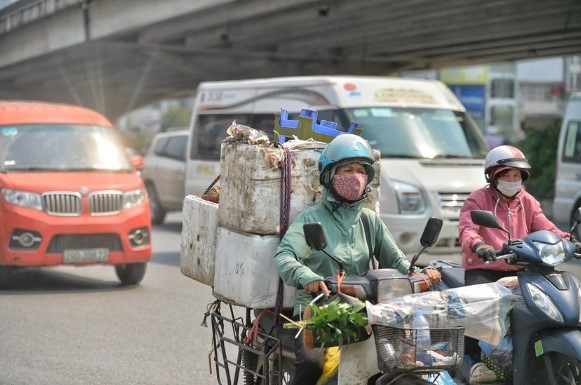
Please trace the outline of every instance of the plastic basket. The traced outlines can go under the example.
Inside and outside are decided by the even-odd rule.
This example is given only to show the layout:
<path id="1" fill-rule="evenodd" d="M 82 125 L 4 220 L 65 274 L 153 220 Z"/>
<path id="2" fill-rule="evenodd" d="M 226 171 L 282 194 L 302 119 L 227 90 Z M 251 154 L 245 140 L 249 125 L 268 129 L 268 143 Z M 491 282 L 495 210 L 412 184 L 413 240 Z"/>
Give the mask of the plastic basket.
<path id="1" fill-rule="evenodd" d="M 454 370 L 461 364 L 464 352 L 464 327 L 444 328 L 430 328 L 431 345 L 429 349 L 417 347 L 416 341 L 417 329 L 389 327 L 378 325 L 373 325 L 373 329 L 376 347 L 379 369 L 384 372 L 398 372 Z"/>

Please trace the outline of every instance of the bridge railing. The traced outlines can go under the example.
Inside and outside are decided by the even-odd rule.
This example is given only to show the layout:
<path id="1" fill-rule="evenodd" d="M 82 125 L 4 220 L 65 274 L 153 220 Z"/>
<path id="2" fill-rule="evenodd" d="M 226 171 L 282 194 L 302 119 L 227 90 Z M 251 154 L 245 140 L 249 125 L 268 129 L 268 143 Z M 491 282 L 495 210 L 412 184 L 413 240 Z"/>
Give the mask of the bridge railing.
<path id="1" fill-rule="evenodd" d="M 8 7 L 0 13 L 0 35 L 11 31 L 22 26 L 48 16 L 66 8 L 73 6 L 80 6 L 86 2 L 86 0 L 42 0 L 22 1 L 22 0 Z"/>

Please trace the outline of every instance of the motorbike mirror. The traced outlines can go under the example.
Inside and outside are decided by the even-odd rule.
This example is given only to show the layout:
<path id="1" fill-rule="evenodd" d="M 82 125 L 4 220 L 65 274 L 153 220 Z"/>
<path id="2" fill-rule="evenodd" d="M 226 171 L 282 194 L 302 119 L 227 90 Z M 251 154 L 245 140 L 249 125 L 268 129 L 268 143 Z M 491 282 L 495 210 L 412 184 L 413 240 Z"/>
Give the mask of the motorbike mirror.
<path id="1" fill-rule="evenodd" d="M 443 221 L 439 218 L 431 217 L 428 221 L 421 236 L 420 240 L 420 244 L 424 247 L 428 247 L 432 246 L 436 243 L 443 225 Z"/>
<path id="2" fill-rule="evenodd" d="M 476 224 L 482 226 L 490 228 L 495 228 L 503 231 L 508 234 L 510 240 L 511 236 L 510 233 L 500 225 L 494 215 L 491 211 L 481 210 L 473 210 L 470 212 L 472 221 Z"/>
<path id="3" fill-rule="evenodd" d="M 570 232 L 572 234 L 574 233 L 576 229 L 581 223 L 581 207 L 579 207 L 575 212 L 573 216 L 573 223 Z"/>
<path id="4" fill-rule="evenodd" d="M 435 244 L 438 238 L 443 222 L 440 218 L 430 217 L 425 227 L 421 237 L 420 241 L 422 248 L 411 260 L 409 270 L 410 274 L 414 272 L 416 264 L 418 260 L 420 255 L 424 252 L 426 248 Z"/>
<path id="5" fill-rule="evenodd" d="M 305 237 L 307 243 L 310 248 L 317 250 L 323 250 L 327 245 L 326 239 L 324 234 L 322 225 L 318 221 L 313 223 L 305 223 L 303 226 L 303 230 Z"/>
<path id="6" fill-rule="evenodd" d="M 581 207 L 579 207 L 576 211 L 574 215 L 574 221 L 578 223 L 581 223 Z"/>

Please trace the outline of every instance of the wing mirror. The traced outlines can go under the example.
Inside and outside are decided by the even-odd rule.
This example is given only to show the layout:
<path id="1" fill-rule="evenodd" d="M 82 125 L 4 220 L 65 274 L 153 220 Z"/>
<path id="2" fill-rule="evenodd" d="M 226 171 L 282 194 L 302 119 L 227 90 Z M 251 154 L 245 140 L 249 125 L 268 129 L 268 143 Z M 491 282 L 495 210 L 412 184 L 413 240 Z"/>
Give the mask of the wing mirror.
<path id="1" fill-rule="evenodd" d="M 572 227 L 570 233 L 573 234 L 578 226 L 581 222 L 581 207 L 579 207 L 575 212 L 573 216 L 573 222 Z"/>
<path id="2" fill-rule="evenodd" d="M 422 245 L 422 249 L 413 257 L 409 268 L 409 272 L 412 273 L 419 257 L 425 250 L 428 247 L 432 246 L 436 243 L 443 225 L 443 222 L 440 218 L 430 217 L 425 227 L 420 239 L 420 244 Z"/>
<path id="3" fill-rule="evenodd" d="M 322 225 L 318 221 L 313 223 L 307 223 L 303 224 L 303 230 L 305 237 L 307 245 L 313 249 L 320 251 L 324 253 L 332 259 L 338 264 L 340 272 L 343 273 L 344 271 L 344 265 L 342 261 L 329 253 L 325 249 L 327 245 L 326 237 L 325 236 Z"/>
<path id="4" fill-rule="evenodd" d="M 303 229 L 307 245 L 313 249 L 318 250 L 322 250 L 326 248 L 327 244 L 326 239 L 321 223 L 317 222 L 313 223 L 306 223 L 303 225 Z"/>
<path id="5" fill-rule="evenodd" d="M 500 225 L 494 215 L 491 211 L 481 210 L 472 210 L 470 213 L 473 223 L 482 226 L 489 228 L 495 228 L 503 231 L 509 235 L 509 239 L 511 238 L 510 233 Z"/>
<path id="6" fill-rule="evenodd" d="M 441 229 L 443 225 L 443 221 L 438 218 L 431 217 L 428 221 L 421 236 L 420 240 L 420 244 L 424 247 L 428 247 L 432 246 L 437 242 Z"/>

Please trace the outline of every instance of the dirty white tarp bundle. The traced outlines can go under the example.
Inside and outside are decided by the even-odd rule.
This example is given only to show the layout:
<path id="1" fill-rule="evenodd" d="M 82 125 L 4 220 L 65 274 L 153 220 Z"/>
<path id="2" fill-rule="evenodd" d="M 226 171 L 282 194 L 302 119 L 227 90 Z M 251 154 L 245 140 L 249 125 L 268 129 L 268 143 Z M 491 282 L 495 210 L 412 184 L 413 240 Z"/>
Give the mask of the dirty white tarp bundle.
<path id="1" fill-rule="evenodd" d="M 221 143 L 220 172 L 220 196 L 218 205 L 189 195 L 184 199 L 181 257 L 182 274 L 213 287 L 214 296 L 229 303 L 255 308 L 269 308 L 275 305 L 278 275 L 272 259 L 279 242 L 280 223 L 281 175 L 279 164 L 287 159 L 285 149 L 271 143 L 265 133 L 233 122 L 227 131 L 229 136 Z M 327 143 L 310 140 L 295 139 L 284 143 L 291 153 L 291 168 L 292 188 L 289 217 L 291 222 L 302 210 L 319 202 L 322 188 L 319 181 L 318 160 Z M 376 162 L 376 177 L 370 185 L 372 189 L 366 206 L 379 212 L 379 187 L 380 175 L 379 162 Z M 285 287 L 284 307 L 294 306 L 294 288 Z M 198 212 L 206 222 L 200 224 Z M 375 155 L 379 159 L 379 151 Z"/>
<path id="2" fill-rule="evenodd" d="M 391 301 L 375 305 L 367 303 L 367 313 L 370 324 L 397 327 L 403 327 L 410 323 L 414 310 L 421 309 L 428 320 L 430 327 L 441 328 L 460 326 L 465 327 L 465 335 L 495 345 L 505 336 L 510 326 L 508 314 L 512 308 L 522 301 L 522 297 L 515 295 L 513 291 L 497 283 L 488 283 L 444 290 L 412 294 L 397 298 Z"/>

